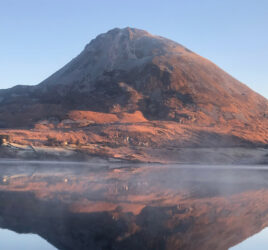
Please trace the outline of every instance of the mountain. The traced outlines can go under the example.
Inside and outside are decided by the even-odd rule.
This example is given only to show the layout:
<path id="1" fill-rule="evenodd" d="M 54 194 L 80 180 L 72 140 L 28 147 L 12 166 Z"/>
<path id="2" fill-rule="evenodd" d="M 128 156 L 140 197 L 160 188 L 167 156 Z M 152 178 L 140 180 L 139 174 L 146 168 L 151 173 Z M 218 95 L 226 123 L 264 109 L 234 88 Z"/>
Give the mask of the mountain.
<path id="1" fill-rule="evenodd" d="M 79 55 L 54 74 L 36 86 L 19 86 L 9 89 L 0 91 L 0 127 L 5 128 L 41 128 L 46 127 L 52 129 L 85 127 L 90 130 L 89 124 L 95 123 L 91 132 L 98 135 L 107 134 L 104 141 L 115 142 L 114 133 L 104 132 L 100 124 L 117 124 L 117 130 L 123 124 L 128 126 L 139 123 L 151 127 L 165 127 L 164 135 L 160 133 L 152 134 L 162 138 L 165 134 L 165 141 L 172 141 L 172 145 L 183 145 L 184 137 L 188 137 L 186 145 L 199 145 L 203 142 L 207 145 L 214 145 L 221 138 L 221 145 L 235 145 L 255 143 L 265 145 L 268 140 L 266 132 L 268 121 L 268 101 L 263 97 L 232 77 L 208 60 L 200 56 L 181 45 L 168 39 L 154 35 L 142 30 L 131 28 L 120 29 L 116 28 L 98 36 L 89 43 Z M 132 129 L 128 128 L 123 133 L 126 138 L 130 133 L 134 141 L 143 141 L 150 144 L 153 138 L 148 139 L 144 129 Z M 229 138 L 222 139 L 223 134 Z M 138 136 L 143 132 L 142 138 Z M 82 140 L 87 143 L 87 139 Z"/>

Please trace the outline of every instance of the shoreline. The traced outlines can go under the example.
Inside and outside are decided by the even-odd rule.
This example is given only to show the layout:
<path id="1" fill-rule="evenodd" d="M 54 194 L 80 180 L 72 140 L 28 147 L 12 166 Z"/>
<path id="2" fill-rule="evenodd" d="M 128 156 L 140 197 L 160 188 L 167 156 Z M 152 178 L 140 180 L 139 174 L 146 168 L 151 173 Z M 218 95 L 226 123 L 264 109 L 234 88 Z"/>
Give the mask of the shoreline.
<path id="1" fill-rule="evenodd" d="M 163 149 L 159 148 L 127 148 L 129 147 L 116 148 L 104 147 L 96 152 L 93 151 L 88 148 L 54 147 L 41 146 L 37 147 L 14 144 L 15 145 L 9 144 L 0 146 L 0 160 L 13 161 L 18 160 L 46 162 L 56 162 L 63 161 L 67 163 L 75 162 L 76 163 L 86 164 L 92 162 L 98 163 L 119 164 L 123 163 L 142 164 L 179 164 L 202 165 L 202 164 L 211 165 L 215 164 L 220 165 L 263 165 L 268 164 L 268 149 L 261 147 L 203 147 L 167 148 Z"/>

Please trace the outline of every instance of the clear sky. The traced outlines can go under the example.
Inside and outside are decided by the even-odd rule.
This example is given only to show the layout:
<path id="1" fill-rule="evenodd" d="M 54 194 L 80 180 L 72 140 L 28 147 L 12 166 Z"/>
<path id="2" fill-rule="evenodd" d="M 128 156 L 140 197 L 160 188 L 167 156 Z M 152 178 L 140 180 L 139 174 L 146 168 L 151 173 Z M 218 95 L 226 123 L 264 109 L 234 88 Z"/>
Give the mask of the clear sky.
<path id="1" fill-rule="evenodd" d="M 261 250 L 267 250 L 268 242 L 268 228 L 265 228 L 260 232 L 252 236 L 245 240 L 241 243 L 229 249 L 230 250 L 254 250 L 252 249 Z"/>
<path id="2" fill-rule="evenodd" d="M 146 30 L 153 34 L 164 36 L 180 43 L 199 54 L 211 60 L 226 71 L 264 96 L 268 97 L 268 0 L 262 0 L 136 0 L 132 1 L 122 0 L 0 0 L 0 88 L 7 88 L 19 84 L 37 84 L 61 67 L 78 54 L 90 40 L 100 33 L 103 33 L 115 27 L 134 27 Z"/>

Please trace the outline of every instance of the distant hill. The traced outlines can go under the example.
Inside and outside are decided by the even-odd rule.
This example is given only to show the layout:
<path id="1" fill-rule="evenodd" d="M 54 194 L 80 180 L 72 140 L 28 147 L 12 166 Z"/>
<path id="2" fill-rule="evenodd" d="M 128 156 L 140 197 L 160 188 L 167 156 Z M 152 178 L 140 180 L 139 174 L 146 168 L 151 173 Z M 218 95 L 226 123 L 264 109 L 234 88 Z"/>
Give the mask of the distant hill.
<path id="1" fill-rule="evenodd" d="M 116 28 L 98 36 L 87 45 L 79 55 L 54 74 L 36 86 L 19 86 L 9 89 L 0 91 L 0 127 L 5 128 L 48 128 L 53 129 L 68 128 L 73 129 L 79 127 L 88 129 L 100 136 L 101 127 L 93 129 L 88 125 L 95 124 L 127 124 L 133 126 L 137 123 L 142 123 L 149 127 L 166 126 L 164 134 L 156 134 L 160 141 L 152 143 L 160 147 L 162 140 L 177 145 L 190 145 L 214 145 L 218 143 L 222 145 L 266 144 L 268 140 L 267 128 L 268 122 L 268 101 L 263 97 L 232 77 L 208 60 L 196 54 L 180 44 L 165 38 L 153 35 L 145 31 L 132 28 L 120 29 Z M 133 137 L 133 142 L 141 140 L 140 134 L 149 145 L 152 141 L 141 128 L 130 129 L 129 126 L 124 133 L 125 137 Z M 116 140 L 113 133 L 107 132 L 105 142 Z M 174 132 L 174 137 L 166 135 Z"/>

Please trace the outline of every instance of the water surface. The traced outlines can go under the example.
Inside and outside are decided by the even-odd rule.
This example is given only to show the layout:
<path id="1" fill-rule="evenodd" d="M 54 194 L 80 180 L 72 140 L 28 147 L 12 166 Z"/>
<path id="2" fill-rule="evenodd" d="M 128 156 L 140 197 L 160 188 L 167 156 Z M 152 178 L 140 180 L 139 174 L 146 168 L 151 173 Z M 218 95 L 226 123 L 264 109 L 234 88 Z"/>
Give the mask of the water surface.
<path id="1" fill-rule="evenodd" d="M 252 244 L 257 246 L 256 242 L 245 245 L 247 239 L 256 234 L 268 226 L 268 172 L 266 167 L 224 166 L 181 166 L 172 165 L 168 166 L 160 165 L 102 164 L 50 163 L 5 161 L 1 162 L 0 173 L 0 228 L 18 233 L 23 237 L 35 235 L 42 237 L 45 241 L 40 241 L 38 249 L 48 249 L 46 243 L 58 249 L 191 249 L 230 249 L 252 249 Z M 11 236 L 5 236 L 6 241 L 19 242 L 19 238 Z M 5 231 L 0 231 L 0 237 L 4 235 Z M 257 239 L 260 248 L 262 243 Z"/>
<path id="2" fill-rule="evenodd" d="M 0 249 L 9 250 L 17 249 L 18 250 L 34 250 L 38 249 L 47 250 L 55 250 L 56 248 L 51 245 L 39 236 L 32 234 L 20 234 L 10 231 L 11 230 L 0 229 Z"/>

